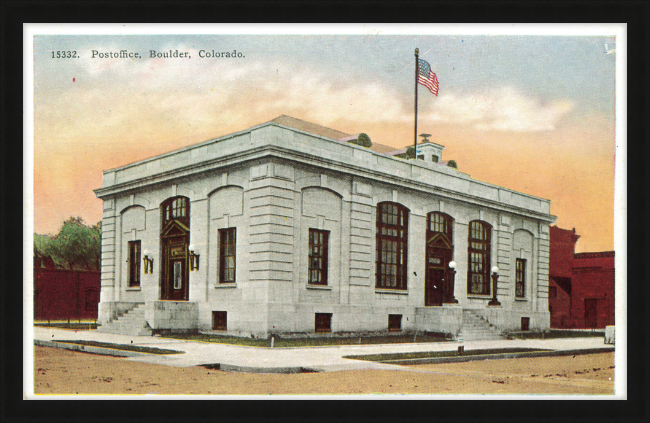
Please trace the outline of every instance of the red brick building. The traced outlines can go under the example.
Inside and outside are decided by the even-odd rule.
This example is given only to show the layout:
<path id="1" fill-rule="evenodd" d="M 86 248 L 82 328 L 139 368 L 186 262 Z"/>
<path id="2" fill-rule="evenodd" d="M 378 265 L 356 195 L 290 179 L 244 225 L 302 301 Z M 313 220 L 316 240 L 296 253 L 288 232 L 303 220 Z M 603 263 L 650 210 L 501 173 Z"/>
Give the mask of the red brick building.
<path id="1" fill-rule="evenodd" d="M 603 328 L 614 323 L 614 251 L 607 252 L 575 253 L 575 244 L 579 238 L 574 230 L 566 230 L 551 225 L 550 231 L 549 290 L 549 310 L 551 314 L 551 328 Z"/>
<path id="2" fill-rule="evenodd" d="M 96 320 L 99 300 L 100 286 L 100 271 L 83 271 L 56 269 L 52 259 L 34 249 L 34 320 L 39 321 L 66 320 L 73 321 Z"/>

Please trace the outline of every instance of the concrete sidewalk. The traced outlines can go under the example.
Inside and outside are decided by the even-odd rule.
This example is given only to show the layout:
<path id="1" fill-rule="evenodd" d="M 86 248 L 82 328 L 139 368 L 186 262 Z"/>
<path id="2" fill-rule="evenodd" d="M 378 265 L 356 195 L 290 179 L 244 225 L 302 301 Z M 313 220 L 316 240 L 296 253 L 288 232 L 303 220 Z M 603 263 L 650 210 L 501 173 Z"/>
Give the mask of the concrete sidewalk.
<path id="1" fill-rule="evenodd" d="M 501 348 L 520 348 L 562 350 L 585 350 L 606 348 L 603 337 L 583 338 L 568 338 L 544 340 L 512 340 L 462 341 L 431 343 L 401 344 L 351 345 L 319 347 L 277 348 L 250 347 L 171 339 L 155 336 L 131 336 L 100 333 L 94 330 L 80 331 L 39 327 L 34 327 L 34 339 L 46 341 L 67 340 L 83 340 L 171 349 L 184 352 L 184 354 L 164 355 L 145 355 L 126 359 L 136 361 L 180 367 L 188 367 L 200 365 L 219 365 L 221 370 L 268 373 L 289 373 L 304 370 L 327 371 L 374 369 L 404 370 L 403 366 L 341 358 L 347 355 L 436 351 L 456 351 L 462 344 L 466 351 L 478 349 Z"/>

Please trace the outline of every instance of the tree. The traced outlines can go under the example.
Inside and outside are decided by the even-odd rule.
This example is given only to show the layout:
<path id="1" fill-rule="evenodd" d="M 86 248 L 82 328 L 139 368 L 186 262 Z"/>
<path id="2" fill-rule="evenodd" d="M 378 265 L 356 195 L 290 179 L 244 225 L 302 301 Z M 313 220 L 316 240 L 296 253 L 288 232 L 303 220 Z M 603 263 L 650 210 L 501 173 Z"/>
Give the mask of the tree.
<path id="1" fill-rule="evenodd" d="M 407 148 L 406 154 L 408 158 L 414 159 L 415 157 L 415 148 L 412 146 L 411 146 Z"/>
<path id="2" fill-rule="evenodd" d="M 362 146 L 366 148 L 371 148 L 372 144 L 370 137 L 366 134 L 365 133 L 361 133 L 356 140 L 348 141 L 351 143 Z"/>
<path id="3" fill-rule="evenodd" d="M 358 137 L 357 142 L 357 144 L 367 148 L 371 148 L 372 144 L 370 137 L 366 134 L 365 133 L 361 133 Z"/>
<path id="4" fill-rule="evenodd" d="M 449 160 L 447 164 L 448 167 L 451 167 L 457 169 L 457 164 L 455 160 Z"/>
<path id="5" fill-rule="evenodd" d="M 72 270 L 100 270 L 101 246 L 101 221 L 92 226 L 87 226 L 81 217 L 71 217 L 63 223 L 60 233 L 53 237 L 47 237 L 42 235 L 34 234 L 34 247 L 42 253 L 51 257 L 58 266 L 62 267 L 66 267 Z"/>

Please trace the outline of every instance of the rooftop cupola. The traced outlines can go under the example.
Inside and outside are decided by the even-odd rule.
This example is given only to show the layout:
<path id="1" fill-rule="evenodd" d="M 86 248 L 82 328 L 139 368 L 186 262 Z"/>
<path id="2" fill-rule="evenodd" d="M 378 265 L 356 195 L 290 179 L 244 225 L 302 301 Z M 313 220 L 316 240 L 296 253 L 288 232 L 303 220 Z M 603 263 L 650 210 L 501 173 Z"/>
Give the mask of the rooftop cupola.
<path id="1" fill-rule="evenodd" d="M 444 146 L 434 143 L 428 140 L 429 134 L 420 134 L 424 138 L 423 142 L 417 145 L 417 150 L 416 155 L 417 159 L 423 160 L 426 162 L 432 162 L 437 163 L 442 161 L 442 153 L 445 148 Z"/>

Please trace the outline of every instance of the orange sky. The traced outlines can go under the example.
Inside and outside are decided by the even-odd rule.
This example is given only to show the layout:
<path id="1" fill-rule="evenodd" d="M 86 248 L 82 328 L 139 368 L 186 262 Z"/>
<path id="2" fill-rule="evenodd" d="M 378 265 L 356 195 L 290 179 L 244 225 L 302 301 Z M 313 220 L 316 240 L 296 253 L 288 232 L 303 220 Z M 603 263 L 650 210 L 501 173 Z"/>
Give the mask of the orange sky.
<path id="1" fill-rule="evenodd" d="M 321 40 L 295 39 L 295 46 L 306 45 L 302 61 L 282 60 L 281 42 L 256 46 L 258 38 L 242 39 L 240 46 L 260 48 L 257 57 L 252 51 L 240 61 L 224 62 L 193 59 L 185 62 L 153 59 L 92 61 L 87 50 L 78 47 L 82 57 L 74 62 L 51 62 L 44 53 L 63 42 L 55 37 L 35 41 L 34 168 L 34 231 L 55 234 L 68 216 L 80 216 L 93 225 L 101 219 L 101 203 L 91 191 L 101 186 L 102 170 L 113 168 L 265 122 L 284 114 L 350 133 L 366 132 L 374 142 L 402 148 L 413 141 L 413 84 L 393 62 L 412 63 L 412 52 L 402 55 L 402 39 L 384 45 L 383 53 L 397 52 L 384 63 L 378 57 L 371 67 L 382 70 L 370 79 L 358 79 L 358 69 L 345 62 L 328 63 L 326 50 L 313 48 Z M 613 73 L 601 92 L 589 93 L 587 76 L 595 72 L 581 67 L 589 61 L 608 76 L 612 65 L 596 47 L 600 40 L 578 40 L 574 45 L 563 40 L 552 48 L 568 50 L 558 59 L 560 75 L 531 90 L 529 80 L 540 65 L 528 59 L 498 81 L 505 52 L 493 63 L 477 59 L 479 53 L 504 39 L 477 41 L 470 60 L 461 54 L 436 63 L 428 56 L 441 82 L 440 97 L 434 97 L 421 87 L 418 133 L 432 133 L 431 141 L 444 145 L 443 160 L 455 159 L 461 172 L 470 174 L 473 178 L 551 200 L 551 214 L 558 216 L 556 225 L 568 229 L 575 227 L 580 237 L 576 252 L 613 250 L 615 143 L 613 105 Z M 107 37 L 92 41 L 66 38 L 66 45 L 118 46 L 146 52 L 155 42 L 133 37 L 132 45 Z M 167 38 L 157 44 L 184 48 L 196 55 L 199 42 Z M 470 42 L 448 38 L 446 48 L 463 52 Z M 351 47 L 357 40 L 331 40 Z M 428 40 L 417 40 L 423 52 Z M 509 60 L 519 60 L 515 50 Z M 481 77 L 494 86 L 487 88 Z"/>

